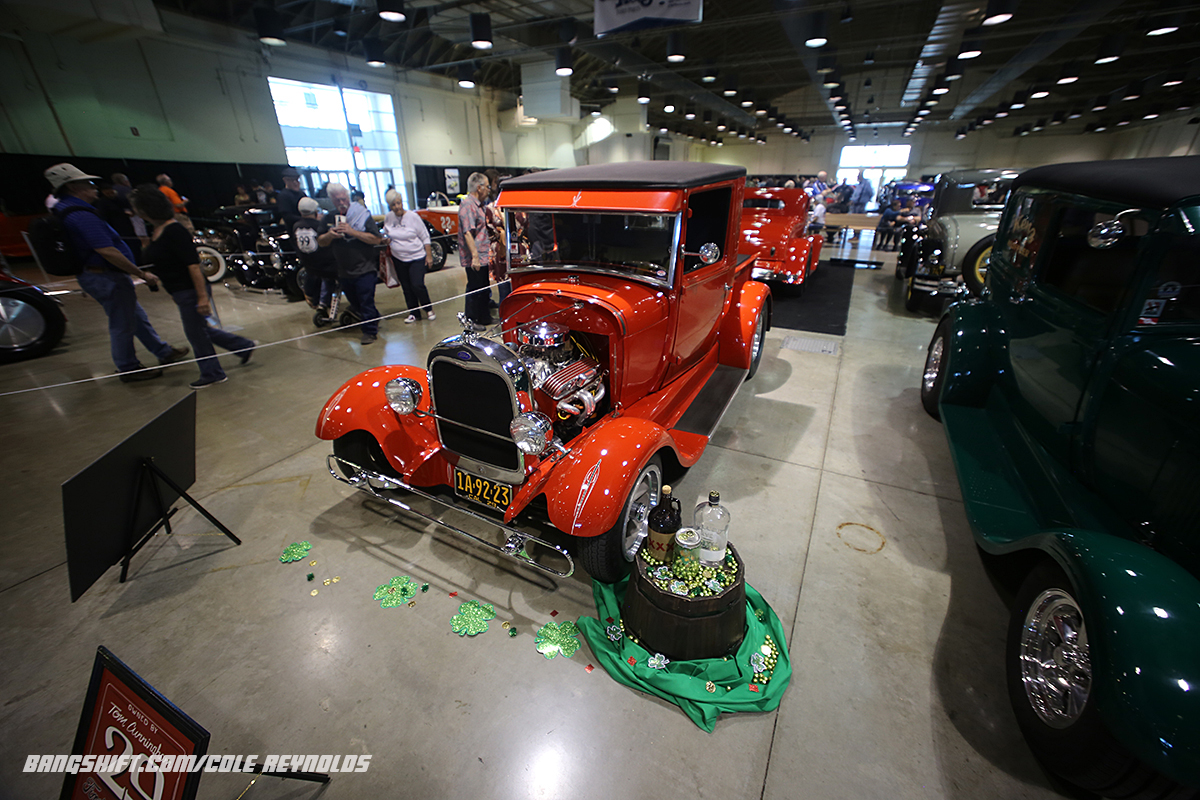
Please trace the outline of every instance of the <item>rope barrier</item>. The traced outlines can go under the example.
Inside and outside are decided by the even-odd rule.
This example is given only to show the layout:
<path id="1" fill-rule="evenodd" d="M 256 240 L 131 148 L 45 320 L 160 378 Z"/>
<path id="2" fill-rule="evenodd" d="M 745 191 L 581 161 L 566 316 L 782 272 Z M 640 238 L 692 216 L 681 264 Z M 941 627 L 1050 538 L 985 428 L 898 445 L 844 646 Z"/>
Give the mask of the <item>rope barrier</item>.
<path id="1" fill-rule="evenodd" d="M 201 359 L 193 358 L 163 365 L 109 374 L 55 384 L 12 391 L 0 392 L 0 398 L 53 389 L 98 382 L 135 374 L 198 363 Z M 308 339 L 358 327 L 365 322 L 387 320 L 395 317 L 409 315 L 408 309 L 347 325 L 330 328 L 278 341 L 258 344 L 251 348 L 228 351 L 229 355 L 237 355 L 250 350 L 257 350 L 302 341 Z M 463 299 L 472 294 L 486 291 L 490 293 L 493 285 L 466 292 L 431 303 L 430 307 Z M 506 280 L 494 285 L 501 286 L 510 282 Z"/>

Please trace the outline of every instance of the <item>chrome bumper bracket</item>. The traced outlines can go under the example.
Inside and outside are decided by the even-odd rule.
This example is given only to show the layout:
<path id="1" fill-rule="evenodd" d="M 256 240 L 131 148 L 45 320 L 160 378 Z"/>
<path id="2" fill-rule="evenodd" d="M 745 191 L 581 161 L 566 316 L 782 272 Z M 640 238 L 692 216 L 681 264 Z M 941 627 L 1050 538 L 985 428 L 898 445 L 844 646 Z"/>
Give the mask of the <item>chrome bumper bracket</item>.
<path id="1" fill-rule="evenodd" d="M 503 524 L 463 507 L 449 503 L 434 495 L 409 485 L 397 478 L 383 475 L 330 454 L 327 458 L 327 466 L 332 477 L 389 504 L 443 527 L 499 554 L 516 560 L 523 564 L 562 578 L 570 577 L 574 571 L 574 560 L 562 547 Z M 435 516 L 415 509 L 398 498 L 383 494 L 384 490 L 402 490 L 424 498 L 446 509 L 466 515 L 502 531 L 507 536 L 502 544 L 498 544 L 456 527 Z M 526 550 L 531 543 L 549 549 L 566 560 L 568 569 L 564 572 L 538 562 Z M 339 467 L 347 473 L 341 475 Z"/>

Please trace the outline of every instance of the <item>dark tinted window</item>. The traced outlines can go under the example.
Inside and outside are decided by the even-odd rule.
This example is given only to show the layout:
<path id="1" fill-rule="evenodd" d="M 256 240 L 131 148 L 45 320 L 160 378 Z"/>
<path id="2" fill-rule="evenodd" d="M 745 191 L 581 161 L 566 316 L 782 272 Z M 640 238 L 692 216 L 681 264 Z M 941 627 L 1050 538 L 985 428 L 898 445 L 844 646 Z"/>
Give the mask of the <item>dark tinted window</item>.
<path id="1" fill-rule="evenodd" d="M 761 209 L 780 210 L 784 208 L 784 201 L 780 199 L 749 197 L 744 199 L 743 208 L 750 209 Z"/>
<path id="2" fill-rule="evenodd" d="M 1184 210 L 1164 220 L 1162 243 L 1161 255 L 1139 312 L 1139 324 L 1147 325 L 1200 322 L 1200 210 L 1192 208 Z"/>
<path id="3" fill-rule="evenodd" d="M 703 244 L 713 243 L 720 247 L 722 256 L 724 256 L 732 194 L 732 190 L 727 187 L 712 190 L 692 193 L 688 201 L 689 214 L 686 219 L 686 228 L 685 251 L 689 253 L 697 253 Z M 697 256 L 686 256 L 684 262 L 685 272 L 705 266 Z"/>
<path id="4" fill-rule="evenodd" d="M 1108 249 L 1097 249 L 1088 244 L 1088 232 L 1095 224 L 1112 219 L 1115 214 L 1089 207 L 1057 202 L 1057 228 L 1044 244 L 1039 262 L 1037 282 L 1044 287 L 1050 287 L 1097 311 L 1107 314 L 1117 307 L 1127 289 L 1136 264 L 1137 253 L 1146 225 L 1139 220 L 1130 220 L 1130 232 Z"/>

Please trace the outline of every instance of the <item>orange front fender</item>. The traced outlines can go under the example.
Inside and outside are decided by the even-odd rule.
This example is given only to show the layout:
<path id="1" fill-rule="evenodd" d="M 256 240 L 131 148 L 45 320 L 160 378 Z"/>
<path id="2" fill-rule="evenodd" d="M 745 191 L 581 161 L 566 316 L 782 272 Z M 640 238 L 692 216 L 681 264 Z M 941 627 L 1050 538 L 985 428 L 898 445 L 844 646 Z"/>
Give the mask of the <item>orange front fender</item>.
<path id="1" fill-rule="evenodd" d="M 622 417 L 605 421 L 593 426 L 584 442 L 572 442 L 570 452 L 555 466 L 544 486 L 550 521 L 558 529 L 575 536 L 591 537 L 603 534 L 616 524 L 640 471 L 654 454 L 665 448 L 676 449 L 671 436 L 664 428 L 648 420 Z"/>
<path id="2" fill-rule="evenodd" d="M 761 281 L 746 281 L 742 286 L 740 291 L 722 326 L 719 349 L 719 363 L 748 370 L 751 360 L 751 345 L 760 314 L 767 314 L 765 330 L 770 328 L 770 289 Z"/>
<path id="3" fill-rule="evenodd" d="M 422 389 L 422 398 L 418 410 L 429 411 L 430 405 L 428 379 L 425 369 L 406 365 L 392 365 L 371 369 L 347 381 L 327 402 L 319 415 L 315 431 L 318 439 L 335 440 L 353 431 L 362 430 L 372 435 L 381 446 L 391 466 L 414 485 L 426 486 L 448 482 L 448 465 L 440 455 L 441 449 L 433 419 L 429 416 L 413 414 L 400 417 L 388 404 L 384 388 L 389 381 L 397 377 L 408 377 L 418 382 Z"/>

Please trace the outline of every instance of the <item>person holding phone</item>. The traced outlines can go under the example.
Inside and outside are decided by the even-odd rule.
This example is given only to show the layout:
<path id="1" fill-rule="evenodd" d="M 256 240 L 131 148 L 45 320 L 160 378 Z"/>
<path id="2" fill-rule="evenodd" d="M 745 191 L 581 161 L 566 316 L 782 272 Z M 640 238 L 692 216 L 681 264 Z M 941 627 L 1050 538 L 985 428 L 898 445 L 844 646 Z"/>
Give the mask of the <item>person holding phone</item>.
<path id="1" fill-rule="evenodd" d="M 329 230 L 317 238 L 319 246 L 332 248 L 338 267 L 340 287 L 362 319 L 360 327 L 362 346 L 377 341 L 379 313 L 375 305 L 375 288 L 377 281 L 378 258 L 375 249 L 382 241 L 378 227 L 366 207 L 359 203 L 351 204 L 350 191 L 343 185 L 331 182 L 326 191 L 336 210 L 325 218 L 330 225 Z"/>

